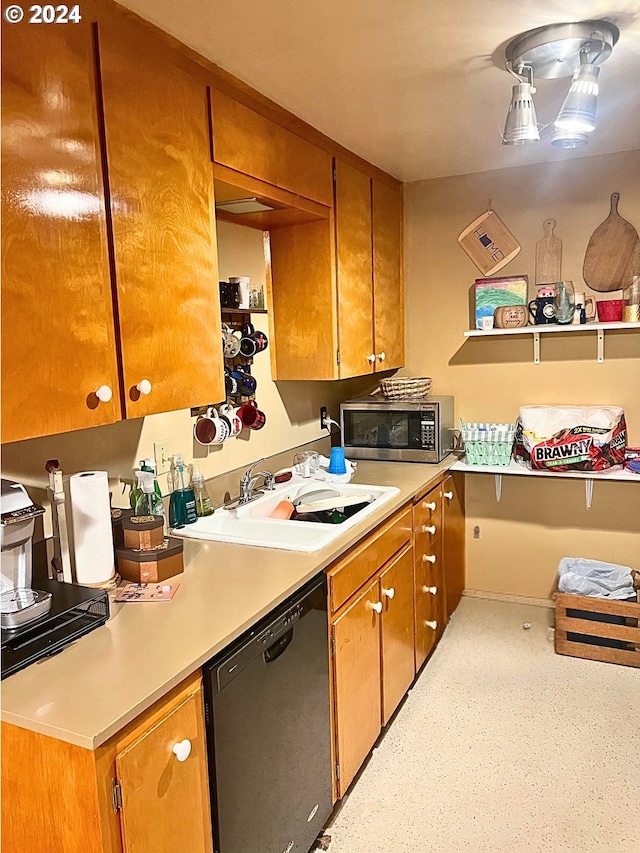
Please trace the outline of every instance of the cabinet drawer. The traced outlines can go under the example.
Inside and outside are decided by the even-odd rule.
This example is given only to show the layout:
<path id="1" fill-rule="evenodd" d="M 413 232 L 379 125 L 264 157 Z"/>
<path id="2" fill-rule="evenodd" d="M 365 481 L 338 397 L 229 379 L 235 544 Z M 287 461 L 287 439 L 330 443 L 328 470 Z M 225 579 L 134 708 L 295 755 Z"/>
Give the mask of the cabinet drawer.
<path id="1" fill-rule="evenodd" d="M 407 542 L 411 540 L 411 507 L 407 506 L 370 535 L 348 556 L 328 571 L 329 604 L 331 612 L 337 611 L 347 600 L 356 591 L 389 559 Z"/>
<path id="2" fill-rule="evenodd" d="M 413 526 L 416 531 L 424 524 L 431 525 L 435 523 L 439 529 L 441 525 L 442 504 L 441 487 L 437 486 L 425 494 L 414 503 L 413 512 Z"/>

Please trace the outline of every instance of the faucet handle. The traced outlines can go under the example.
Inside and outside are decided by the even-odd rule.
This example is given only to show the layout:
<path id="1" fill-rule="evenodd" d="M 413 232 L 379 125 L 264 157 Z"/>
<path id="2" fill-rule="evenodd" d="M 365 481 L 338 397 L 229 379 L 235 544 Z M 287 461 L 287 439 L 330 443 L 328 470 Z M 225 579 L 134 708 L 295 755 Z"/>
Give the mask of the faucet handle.
<path id="1" fill-rule="evenodd" d="M 247 469 L 242 476 L 242 482 L 248 482 L 251 478 L 253 469 L 259 464 L 264 461 L 265 461 L 266 457 L 262 457 L 250 465 Z"/>

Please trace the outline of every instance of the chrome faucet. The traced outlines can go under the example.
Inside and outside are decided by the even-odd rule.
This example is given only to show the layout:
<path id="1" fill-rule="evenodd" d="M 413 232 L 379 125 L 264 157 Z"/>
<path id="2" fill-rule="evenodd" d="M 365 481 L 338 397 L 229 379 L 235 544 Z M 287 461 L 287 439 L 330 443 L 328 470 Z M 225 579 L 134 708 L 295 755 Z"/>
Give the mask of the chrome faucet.
<path id="1" fill-rule="evenodd" d="M 265 456 L 252 464 L 244 473 L 240 481 L 240 492 L 239 497 L 223 505 L 225 509 L 232 509 L 248 503 L 263 494 L 264 490 L 275 490 L 275 474 L 268 472 L 258 471 L 254 473 L 255 466 L 266 460 Z M 263 479 L 263 488 L 259 489 L 254 489 L 261 476 Z"/>

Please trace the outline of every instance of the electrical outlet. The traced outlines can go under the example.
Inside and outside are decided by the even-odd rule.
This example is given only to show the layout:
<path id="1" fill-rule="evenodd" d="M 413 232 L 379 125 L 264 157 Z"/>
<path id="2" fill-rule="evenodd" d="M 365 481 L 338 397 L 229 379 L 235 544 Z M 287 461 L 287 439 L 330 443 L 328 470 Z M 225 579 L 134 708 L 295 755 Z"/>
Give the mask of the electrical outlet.
<path id="1" fill-rule="evenodd" d="M 322 429 L 327 428 L 327 419 L 328 415 L 326 406 L 322 406 L 320 409 L 320 425 Z"/>
<path id="2" fill-rule="evenodd" d="M 473 538 L 476 539 L 480 539 L 481 533 L 480 527 L 481 526 L 477 525 L 473 527 Z"/>
<path id="3" fill-rule="evenodd" d="M 168 472 L 170 468 L 170 460 L 171 454 L 169 453 L 168 440 L 162 440 L 154 442 L 154 455 L 156 466 L 156 474 L 160 475 Z"/>

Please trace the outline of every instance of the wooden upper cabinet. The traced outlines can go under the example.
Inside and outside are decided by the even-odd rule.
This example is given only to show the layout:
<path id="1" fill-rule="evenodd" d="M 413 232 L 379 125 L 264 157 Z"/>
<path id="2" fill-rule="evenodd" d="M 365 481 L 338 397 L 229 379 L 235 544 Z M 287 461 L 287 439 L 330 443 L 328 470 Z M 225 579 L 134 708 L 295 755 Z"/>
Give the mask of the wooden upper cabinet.
<path id="1" fill-rule="evenodd" d="M 91 25 L 87 22 L 58 27 L 29 25 L 27 14 L 20 24 L 2 24 L 2 443 L 114 422 L 120 415 L 112 304 L 107 251 L 104 198 L 100 160 Z M 109 402 L 100 402 L 93 392 L 105 384 L 113 391 Z"/>
<path id="2" fill-rule="evenodd" d="M 346 162 L 335 159 L 335 205 L 338 314 L 338 328 L 340 355 L 340 379 L 372 372 L 374 367 L 373 346 L 371 212 L 371 181 L 369 176 Z"/>
<path id="3" fill-rule="evenodd" d="M 328 206 L 332 205 L 331 157 L 327 152 L 212 87 L 210 91 L 214 161 L 236 171 Z"/>
<path id="4" fill-rule="evenodd" d="M 373 264 L 374 342 L 377 370 L 397 369 L 404 365 L 404 295 L 402 271 L 402 243 L 403 201 L 401 189 L 395 189 L 373 178 L 372 183 L 372 224 Z"/>
<path id="5" fill-rule="evenodd" d="M 135 417 L 214 402 L 224 397 L 213 189 L 206 85 L 177 66 L 132 24 L 126 27 L 109 22 L 99 25 L 99 44 L 118 306 L 126 414 Z"/>

